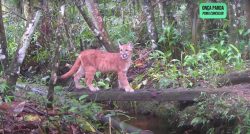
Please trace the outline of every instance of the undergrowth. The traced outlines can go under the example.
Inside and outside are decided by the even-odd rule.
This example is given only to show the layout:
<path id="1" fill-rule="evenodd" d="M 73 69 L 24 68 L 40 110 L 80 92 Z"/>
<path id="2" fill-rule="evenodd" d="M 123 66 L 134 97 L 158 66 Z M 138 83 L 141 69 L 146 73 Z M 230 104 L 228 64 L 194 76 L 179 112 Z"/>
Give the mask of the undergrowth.
<path id="1" fill-rule="evenodd" d="M 148 85 L 144 82 L 153 83 L 152 87 L 160 89 L 172 87 L 183 87 L 190 88 L 202 85 L 217 87 L 217 83 L 219 76 L 228 73 L 232 71 L 241 70 L 245 68 L 245 64 L 241 56 L 242 50 L 239 46 L 232 44 L 228 43 L 228 37 L 226 31 L 222 29 L 218 32 L 220 36 L 213 41 L 209 43 L 211 45 L 206 47 L 206 43 L 198 45 L 204 48 L 199 50 L 195 44 L 183 41 L 185 43 L 181 43 L 181 40 L 183 40 L 173 25 L 167 25 L 164 30 L 160 38 L 159 43 L 161 49 L 153 51 L 146 60 L 146 62 L 152 62 L 152 65 L 148 68 L 145 74 L 138 75 L 133 81 L 133 85 Z M 139 90 L 142 86 L 137 86 Z"/>
<path id="2" fill-rule="evenodd" d="M 43 123 L 43 130 L 48 127 L 51 130 L 55 129 L 59 132 L 61 132 L 66 131 L 64 127 L 66 126 L 70 126 L 73 124 L 78 124 L 77 126 L 80 132 L 96 132 L 103 126 L 96 120 L 95 116 L 102 111 L 102 110 L 101 106 L 96 103 L 92 102 L 86 102 L 86 97 L 88 97 L 88 95 L 83 95 L 78 98 L 77 98 L 73 95 L 72 94 L 62 90 L 62 87 L 58 86 L 57 86 L 53 89 L 55 89 L 54 102 L 54 110 L 55 116 L 49 116 L 45 117 L 47 118 Z M 25 93 L 26 99 L 35 103 L 39 104 L 43 110 L 46 108 L 47 101 L 46 96 L 42 96 L 36 93 L 32 92 L 27 92 L 29 93 Z"/>
<path id="3" fill-rule="evenodd" d="M 200 97 L 194 101 L 198 102 L 194 105 L 190 107 L 188 107 L 184 110 L 179 113 L 180 114 L 179 118 L 180 118 L 178 127 L 183 127 L 186 125 L 190 125 L 195 129 L 193 130 L 198 131 L 201 133 L 213 134 L 216 133 L 226 133 L 228 132 L 236 134 L 246 133 L 246 134 L 250 133 L 250 114 L 249 103 L 248 103 L 243 99 L 239 97 L 235 96 L 225 95 L 227 94 L 217 95 L 213 94 L 209 95 L 205 93 L 202 93 Z"/>

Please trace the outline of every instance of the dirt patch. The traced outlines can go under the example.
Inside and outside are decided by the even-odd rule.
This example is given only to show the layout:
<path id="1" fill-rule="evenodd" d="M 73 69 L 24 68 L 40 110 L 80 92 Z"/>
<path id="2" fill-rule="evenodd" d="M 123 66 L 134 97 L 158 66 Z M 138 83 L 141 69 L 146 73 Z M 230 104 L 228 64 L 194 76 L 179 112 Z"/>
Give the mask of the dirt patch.
<path id="1" fill-rule="evenodd" d="M 245 99 L 249 102 L 250 102 L 250 84 L 237 84 L 239 85 L 227 86 L 223 87 L 224 89 L 228 89 L 227 88 L 231 90 L 235 93 L 241 97 Z"/>

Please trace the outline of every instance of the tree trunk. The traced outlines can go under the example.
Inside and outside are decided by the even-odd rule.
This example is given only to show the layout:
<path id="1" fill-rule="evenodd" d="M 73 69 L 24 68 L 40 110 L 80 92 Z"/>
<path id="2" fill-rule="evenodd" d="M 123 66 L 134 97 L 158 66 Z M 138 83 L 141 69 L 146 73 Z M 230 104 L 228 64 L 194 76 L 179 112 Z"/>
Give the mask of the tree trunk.
<path id="1" fill-rule="evenodd" d="M 197 46 L 198 42 L 198 34 L 199 24 L 198 11 L 198 7 L 196 3 L 192 3 L 191 8 L 192 6 L 191 11 L 191 16 L 192 22 L 191 20 L 192 24 L 191 26 L 192 28 L 192 41 L 195 46 Z"/>
<path id="2" fill-rule="evenodd" d="M 5 71 L 8 67 L 8 59 L 7 46 L 7 42 L 5 34 L 5 30 L 3 21 L 2 6 L 1 0 L 0 1 L 0 59 L 1 63 L 3 66 L 4 73 L 6 73 Z"/>
<path id="3" fill-rule="evenodd" d="M 6 2 L 4 1 L 6 0 L 0 0 L 1 8 L 1 12 L 5 11 L 6 11 L 5 5 L 4 7 L 3 4 L 4 6 Z M 3 13 L 1 13 L 1 14 L 2 14 Z"/>
<path id="4" fill-rule="evenodd" d="M 149 0 L 143 0 L 143 11 L 146 17 L 148 33 L 152 44 L 152 47 L 150 48 L 154 49 L 158 46 L 157 44 L 158 40 L 158 36 L 156 27 L 155 22 L 153 11 L 152 4 L 151 6 L 151 1 Z"/>
<path id="5" fill-rule="evenodd" d="M 56 34 L 56 43 L 54 47 L 54 51 L 55 50 L 51 63 L 52 62 L 51 76 L 50 79 L 48 92 L 47 97 L 48 101 L 47 106 L 47 108 L 53 108 L 54 94 L 54 87 L 56 83 L 57 74 L 56 74 L 58 70 L 59 66 L 60 58 L 60 44 L 62 44 L 62 33 L 64 25 L 63 24 L 63 19 L 65 12 L 64 14 L 65 9 L 65 5 L 64 5 L 62 6 L 61 7 L 61 13 L 58 20 Z"/>
<path id="6" fill-rule="evenodd" d="M 66 37 L 67 42 L 68 46 L 68 50 L 71 51 L 75 51 L 76 49 L 73 42 L 70 34 L 69 31 L 68 23 L 66 17 L 63 17 L 63 22 L 62 22 L 64 26 Z"/>
<path id="7" fill-rule="evenodd" d="M 158 0 L 159 12 L 160 12 L 161 22 L 162 29 L 166 28 L 165 27 L 165 15 L 164 6 L 163 2 L 160 2 L 160 0 Z"/>
<path id="8" fill-rule="evenodd" d="M 140 0 L 136 0 L 137 10 L 138 11 L 140 11 L 141 7 L 140 2 Z"/>
<path id="9" fill-rule="evenodd" d="M 32 15 L 33 11 L 33 5 L 32 7 L 33 3 L 32 0 L 24 0 L 23 5 L 25 19 L 27 20 L 26 23 L 26 25 L 30 23 L 28 22 L 33 18 L 30 18 L 34 15 Z"/>
<path id="10" fill-rule="evenodd" d="M 234 25 L 234 21 L 235 17 L 234 13 L 233 6 L 230 1 L 231 0 L 227 0 L 228 9 L 228 13 L 229 25 L 229 29 L 228 30 L 230 38 L 229 36 L 229 42 L 233 44 L 235 43 L 235 38 L 237 37 L 235 31 L 236 33 L 236 31 L 233 25 Z"/>
<path id="11" fill-rule="evenodd" d="M 40 2 L 44 13 L 41 23 L 40 30 L 41 35 L 40 35 L 38 40 L 39 40 L 40 43 L 43 47 L 47 48 L 48 51 L 50 51 L 50 43 L 52 39 L 51 37 L 54 35 L 52 35 L 53 31 L 52 28 L 51 19 L 52 19 L 49 12 L 48 1 L 46 0 L 41 0 Z"/>
<path id="12" fill-rule="evenodd" d="M 39 20 L 41 15 L 41 11 L 37 11 L 35 16 L 34 19 L 29 22 L 25 32 L 22 37 L 19 45 L 17 50 L 16 51 L 14 59 L 13 59 L 9 69 L 7 72 L 7 83 L 10 89 L 11 89 L 10 92 L 14 90 L 14 87 L 18 78 L 18 76 L 20 73 L 20 67 L 24 60 L 26 53 L 27 50 L 30 44 L 31 39 Z"/>
<path id="13" fill-rule="evenodd" d="M 247 21 L 247 28 L 250 29 L 250 1 L 249 0 L 245 0 L 244 6 L 245 4 L 245 10 Z"/>
<path id="14" fill-rule="evenodd" d="M 133 15 L 137 14 L 136 13 L 136 3 L 135 2 L 137 1 L 133 0 L 132 1 L 132 5 Z"/>
<path id="15" fill-rule="evenodd" d="M 100 11 L 99 13 L 98 5 L 92 0 L 85 0 L 86 5 L 89 13 L 90 13 L 91 17 L 91 23 L 95 24 L 94 25 L 94 31 L 92 28 L 92 30 L 95 34 L 101 42 L 108 51 L 113 52 L 117 51 L 117 49 L 114 44 L 110 41 L 108 34 L 104 27 L 103 21 Z M 92 27 L 93 29 L 93 26 Z"/>
<path id="16" fill-rule="evenodd" d="M 237 29 L 233 31 L 238 31 L 236 30 L 241 28 L 240 19 L 240 18 L 242 14 L 241 15 L 242 11 L 242 7 L 241 2 L 240 0 L 236 0 L 234 1 L 235 7 L 235 11 L 234 9 L 235 13 L 236 17 L 235 15 L 236 25 L 235 29 Z M 239 45 L 240 39 L 240 38 L 236 36 L 235 41 L 236 44 Z"/>
<path id="17" fill-rule="evenodd" d="M 18 0 L 16 4 L 16 8 L 14 9 L 17 11 L 14 11 L 20 14 L 23 14 L 24 10 L 23 6 L 24 2 L 24 0 Z"/>
<path id="18" fill-rule="evenodd" d="M 174 16 L 174 12 L 170 9 L 175 5 L 175 2 L 171 0 L 164 3 L 164 5 L 165 9 L 167 14 L 166 15 L 168 24 L 172 24 L 176 25 L 177 23 L 177 21 Z"/>
<path id="19" fill-rule="evenodd" d="M 250 1 L 249 0 L 245 0 L 244 2 L 244 6 L 245 14 L 247 21 L 247 29 L 250 30 Z M 245 49 L 243 54 L 243 58 L 245 59 L 249 59 L 250 55 L 249 53 L 250 49 L 249 47 L 250 41 L 250 35 L 247 36 L 248 40 L 246 46 L 245 44 Z"/>

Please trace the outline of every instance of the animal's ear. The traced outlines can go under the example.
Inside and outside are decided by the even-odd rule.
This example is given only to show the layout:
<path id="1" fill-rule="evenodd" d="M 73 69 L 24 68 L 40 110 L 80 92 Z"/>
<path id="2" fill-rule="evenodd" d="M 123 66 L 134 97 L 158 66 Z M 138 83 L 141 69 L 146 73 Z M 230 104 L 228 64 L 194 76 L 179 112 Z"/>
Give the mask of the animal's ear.
<path id="1" fill-rule="evenodd" d="M 133 49 L 133 45 L 130 41 L 128 44 L 131 49 Z"/>
<path id="2" fill-rule="evenodd" d="M 118 41 L 119 48 L 121 49 L 122 46 L 121 45 L 120 41 Z"/>

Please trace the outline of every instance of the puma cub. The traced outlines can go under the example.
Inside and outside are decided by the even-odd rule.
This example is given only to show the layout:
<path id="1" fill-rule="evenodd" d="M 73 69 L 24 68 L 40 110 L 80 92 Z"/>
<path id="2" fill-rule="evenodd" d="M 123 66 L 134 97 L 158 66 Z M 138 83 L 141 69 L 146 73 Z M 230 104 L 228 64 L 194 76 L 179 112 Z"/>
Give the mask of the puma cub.
<path id="1" fill-rule="evenodd" d="M 98 91 L 100 89 L 98 87 L 94 87 L 92 82 L 94 78 L 96 71 L 99 71 L 104 73 L 107 72 L 117 72 L 118 76 L 118 80 L 119 88 L 123 88 L 127 92 L 134 92 L 134 90 L 129 84 L 126 74 L 131 64 L 132 60 L 131 60 L 133 48 L 131 43 L 127 43 L 129 44 L 119 45 L 119 49 L 120 49 L 119 53 L 113 53 L 107 52 L 100 50 L 91 49 L 87 50 L 81 52 L 75 62 L 71 69 L 66 73 L 58 78 L 61 79 L 65 79 L 71 76 L 75 73 L 74 80 L 77 89 L 78 88 L 82 88 L 82 87 L 79 82 L 79 80 L 84 74 L 85 76 L 85 81 L 90 90 L 94 92 L 94 91 Z"/>

